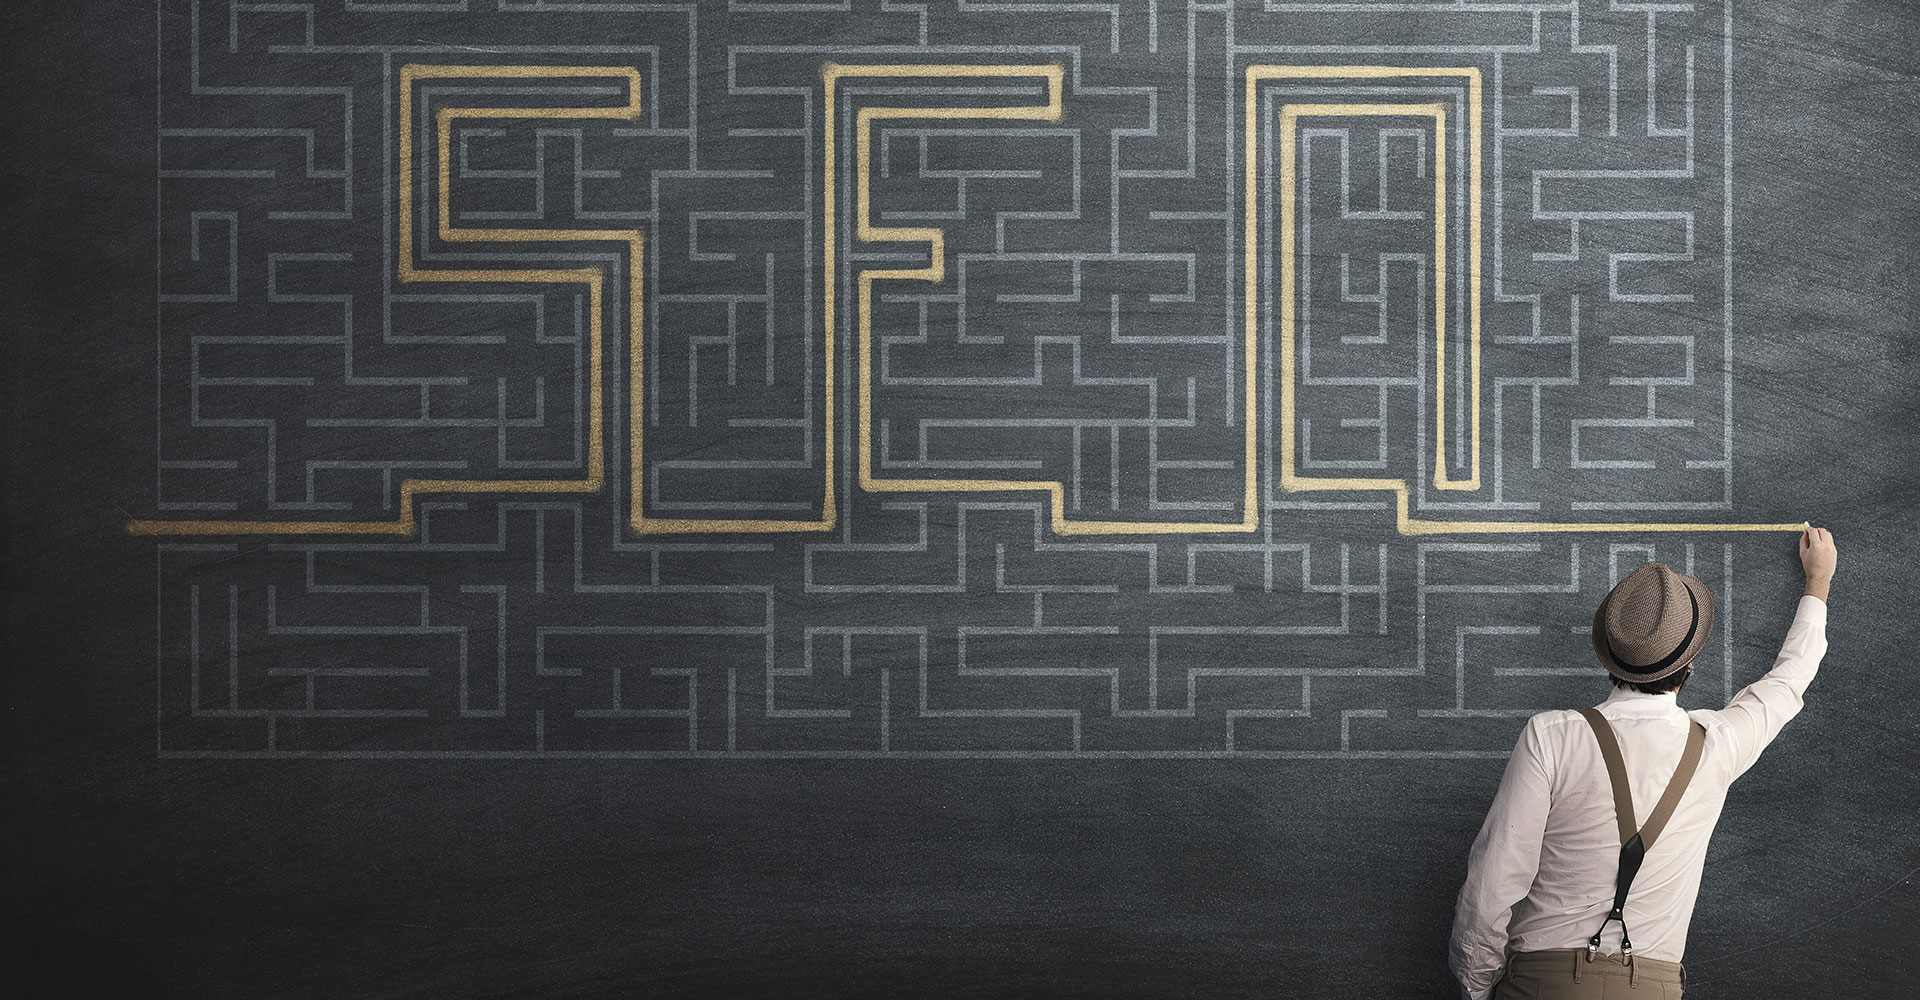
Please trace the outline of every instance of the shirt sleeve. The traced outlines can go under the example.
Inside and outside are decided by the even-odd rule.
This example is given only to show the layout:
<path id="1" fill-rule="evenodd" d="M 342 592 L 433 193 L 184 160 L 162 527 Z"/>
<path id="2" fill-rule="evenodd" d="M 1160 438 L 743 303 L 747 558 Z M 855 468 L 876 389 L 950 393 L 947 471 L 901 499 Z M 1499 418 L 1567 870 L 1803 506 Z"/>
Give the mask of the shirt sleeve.
<path id="1" fill-rule="evenodd" d="M 1467 997 L 1482 1000 L 1490 995 L 1504 964 L 1512 906 L 1524 899 L 1537 873 L 1544 830 L 1550 806 L 1550 778 L 1546 763 L 1546 750 L 1537 715 L 1524 729 L 1514 749 L 1487 816 L 1470 851 L 1466 880 L 1458 895 L 1449 949 L 1449 965 Z"/>
<path id="2" fill-rule="evenodd" d="M 1718 712 L 1720 739 L 1724 739 L 1731 757 L 1731 778 L 1738 778 L 1756 762 L 1762 752 L 1803 706 L 1803 695 L 1828 647 L 1825 631 L 1828 605 L 1818 597 L 1802 595 L 1794 620 L 1770 671 L 1737 693 L 1729 704 Z"/>

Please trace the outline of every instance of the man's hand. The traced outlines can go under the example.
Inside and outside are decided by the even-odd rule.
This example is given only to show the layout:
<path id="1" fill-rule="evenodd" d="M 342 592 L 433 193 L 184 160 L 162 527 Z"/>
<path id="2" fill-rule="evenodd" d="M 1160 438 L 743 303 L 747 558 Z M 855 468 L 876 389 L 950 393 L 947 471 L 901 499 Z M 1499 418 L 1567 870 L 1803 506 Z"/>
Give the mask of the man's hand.
<path id="1" fill-rule="evenodd" d="M 1798 549 L 1805 576 L 1804 594 L 1816 597 L 1825 603 L 1828 599 L 1829 586 L 1836 566 L 1837 554 L 1831 534 L 1826 529 L 1809 526 L 1803 533 L 1799 541 Z"/>

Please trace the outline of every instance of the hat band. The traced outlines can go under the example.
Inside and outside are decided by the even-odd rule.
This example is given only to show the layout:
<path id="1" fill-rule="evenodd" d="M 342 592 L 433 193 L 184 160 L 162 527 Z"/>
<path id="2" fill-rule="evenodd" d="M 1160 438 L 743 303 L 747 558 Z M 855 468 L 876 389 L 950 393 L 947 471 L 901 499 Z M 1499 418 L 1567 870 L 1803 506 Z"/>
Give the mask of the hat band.
<path id="1" fill-rule="evenodd" d="M 1641 666 L 1630 663 L 1618 655 L 1611 645 L 1610 638 L 1605 639 L 1608 653 L 1623 668 L 1636 673 L 1653 673 L 1671 666 L 1690 645 L 1698 626 L 1699 620 L 1698 605 L 1691 588 L 1683 585 L 1687 592 L 1692 610 L 1692 619 L 1685 635 L 1678 646 L 1668 656 L 1653 664 Z"/>

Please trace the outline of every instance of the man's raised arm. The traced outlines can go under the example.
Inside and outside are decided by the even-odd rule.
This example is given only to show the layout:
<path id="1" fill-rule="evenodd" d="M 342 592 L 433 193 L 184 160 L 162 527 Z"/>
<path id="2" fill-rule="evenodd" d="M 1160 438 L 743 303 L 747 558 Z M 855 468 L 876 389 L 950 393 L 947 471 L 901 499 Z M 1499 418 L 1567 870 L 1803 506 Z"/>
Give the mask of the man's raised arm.
<path id="1" fill-rule="evenodd" d="M 1826 636 L 1827 600 L 1837 557 L 1832 537 L 1826 529 L 1809 527 L 1799 540 L 1799 552 L 1805 575 L 1805 586 L 1792 624 L 1770 672 L 1738 692 L 1720 715 L 1725 724 L 1723 729 L 1732 746 L 1732 776 L 1738 777 L 1751 767 L 1788 721 L 1802 709 L 1804 693 L 1828 647 Z"/>

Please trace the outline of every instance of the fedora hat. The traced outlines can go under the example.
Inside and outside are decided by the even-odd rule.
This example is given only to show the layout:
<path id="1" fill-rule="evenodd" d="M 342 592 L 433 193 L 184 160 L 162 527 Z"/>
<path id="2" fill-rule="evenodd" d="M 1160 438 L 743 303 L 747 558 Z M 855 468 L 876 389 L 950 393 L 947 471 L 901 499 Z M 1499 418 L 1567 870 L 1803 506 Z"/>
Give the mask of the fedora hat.
<path id="1" fill-rule="evenodd" d="M 1611 590 L 1595 612 L 1591 634 L 1595 652 L 1610 674 L 1628 682 L 1645 683 L 1665 678 L 1687 665 L 1704 645 L 1713 626 L 1715 605 L 1711 591 L 1700 581 L 1657 562 L 1648 562 L 1637 568 Z"/>

